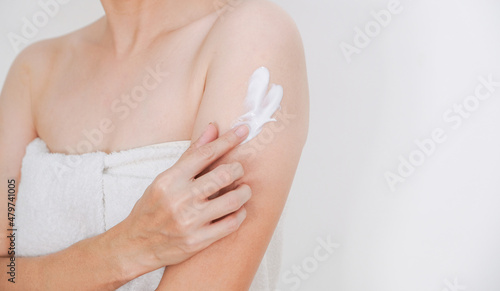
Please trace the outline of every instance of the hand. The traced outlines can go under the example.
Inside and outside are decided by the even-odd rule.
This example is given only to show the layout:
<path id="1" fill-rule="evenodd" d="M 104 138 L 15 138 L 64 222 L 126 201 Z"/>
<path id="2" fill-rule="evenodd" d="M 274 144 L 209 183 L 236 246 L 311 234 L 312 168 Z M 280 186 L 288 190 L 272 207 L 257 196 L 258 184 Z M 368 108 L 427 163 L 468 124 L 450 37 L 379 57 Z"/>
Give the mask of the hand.
<path id="1" fill-rule="evenodd" d="M 211 124 L 202 135 L 181 157 L 176 164 L 156 177 L 156 178 L 137 202 L 130 214 L 121 224 L 124 228 L 121 243 L 127 249 L 124 253 L 126 259 L 140 266 L 140 273 L 145 273 L 161 267 L 179 263 L 189 258 L 218 240 L 236 231 L 246 217 L 246 211 L 243 205 L 251 198 L 250 186 L 242 184 L 225 194 L 212 199 L 220 190 L 229 186 L 243 176 L 244 172 L 241 164 L 237 162 L 220 165 L 211 171 L 199 176 L 202 171 L 244 140 L 248 134 L 248 127 L 244 125 L 231 130 L 217 139 L 217 129 Z"/>

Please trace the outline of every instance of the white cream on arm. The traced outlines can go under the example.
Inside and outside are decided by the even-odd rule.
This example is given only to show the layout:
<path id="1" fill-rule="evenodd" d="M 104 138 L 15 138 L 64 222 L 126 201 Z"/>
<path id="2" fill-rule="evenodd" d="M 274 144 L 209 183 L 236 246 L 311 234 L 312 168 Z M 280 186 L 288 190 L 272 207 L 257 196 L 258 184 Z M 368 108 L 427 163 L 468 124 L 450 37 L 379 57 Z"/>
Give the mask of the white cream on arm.
<path id="1" fill-rule="evenodd" d="M 252 139 L 260 133 L 264 125 L 269 122 L 276 121 L 272 116 L 275 112 L 281 108 L 280 105 L 283 95 L 283 89 L 281 85 L 272 84 L 268 92 L 268 88 L 270 79 L 270 74 L 268 69 L 264 67 L 260 67 L 254 72 L 250 78 L 247 93 L 245 100 L 245 107 L 247 112 L 238 118 L 233 127 L 233 128 L 242 124 L 247 124 L 250 129 L 249 135 L 241 144 L 245 143 Z"/>

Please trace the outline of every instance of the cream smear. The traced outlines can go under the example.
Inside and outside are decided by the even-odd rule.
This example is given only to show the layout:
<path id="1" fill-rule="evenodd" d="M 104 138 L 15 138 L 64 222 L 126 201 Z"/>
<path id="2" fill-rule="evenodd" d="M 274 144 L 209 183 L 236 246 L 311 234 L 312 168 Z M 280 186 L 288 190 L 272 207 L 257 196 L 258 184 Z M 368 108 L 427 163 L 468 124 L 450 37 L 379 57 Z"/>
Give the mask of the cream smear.
<path id="1" fill-rule="evenodd" d="M 249 136 L 240 144 L 243 144 L 251 140 L 261 132 L 264 125 L 269 122 L 276 121 L 272 116 L 275 112 L 281 108 L 280 105 L 283 95 L 283 89 L 281 85 L 271 84 L 271 88 L 268 90 L 270 79 L 270 74 L 268 69 L 264 67 L 260 67 L 254 72 L 250 78 L 247 93 L 245 100 L 245 108 L 247 112 L 238 118 L 233 127 L 235 127 L 246 123 L 250 129 Z"/>

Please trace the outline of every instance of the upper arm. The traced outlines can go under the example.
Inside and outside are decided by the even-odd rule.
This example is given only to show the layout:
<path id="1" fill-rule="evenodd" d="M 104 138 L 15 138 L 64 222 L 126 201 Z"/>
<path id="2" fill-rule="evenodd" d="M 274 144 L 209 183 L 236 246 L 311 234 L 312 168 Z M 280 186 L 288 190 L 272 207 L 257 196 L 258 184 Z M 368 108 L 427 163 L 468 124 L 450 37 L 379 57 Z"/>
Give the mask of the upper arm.
<path id="1" fill-rule="evenodd" d="M 277 121 L 265 125 L 263 130 L 257 137 L 245 144 L 239 146 L 222 158 L 217 164 L 239 161 L 245 169 L 245 176 L 238 182 L 248 184 L 252 190 L 252 198 L 246 203 L 247 217 L 238 231 L 218 241 L 190 259 L 180 264 L 167 267 L 160 286 L 162 290 L 239 290 L 248 289 L 269 243 L 286 201 L 307 134 L 308 124 L 308 89 L 304 55 L 300 37 L 292 21 L 278 8 L 267 2 L 249 0 L 248 4 L 243 4 L 220 20 L 213 29 L 218 31 L 210 40 L 217 44 L 208 72 L 205 90 L 198 114 L 193 135 L 193 141 L 197 138 L 209 122 L 216 122 L 220 133 L 227 132 L 237 118 L 244 113 L 244 100 L 249 78 L 257 67 L 264 66 L 269 69 L 272 83 L 281 85 L 284 91 L 281 108 L 274 116 Z"/>
<path id="2" fill-rule="evenodd" d="M 19 186 L 21 163 L 25 153 L 25 149 L 27 144 L 36 137 L 36 132 L 34 128 L 31 111 L 30 78 L 29 61 L 25 50 L 16 59 L 11 67 L 1 92 L 0 97 L 0 168 L 1 190 L 2 196 L 4 200 L 0 202 L 0 227 L 1 231 L 0 246 L 0 256 L 7 256 L 8 241 L 6 240 L 7 233 L 6 229 L 11 228 L 8 224 L 7 215 L 8 180 L 15 179 L 15 189 L 17 190 Z"/>

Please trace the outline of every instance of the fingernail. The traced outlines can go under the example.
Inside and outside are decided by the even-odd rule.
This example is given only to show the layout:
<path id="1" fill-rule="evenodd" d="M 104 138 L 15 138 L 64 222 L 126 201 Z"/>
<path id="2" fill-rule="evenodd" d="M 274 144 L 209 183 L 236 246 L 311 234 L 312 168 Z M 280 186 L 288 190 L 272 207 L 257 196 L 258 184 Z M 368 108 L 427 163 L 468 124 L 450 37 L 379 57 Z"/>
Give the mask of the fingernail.
<path id="1" fill-rule="evenodd" d="M 215 123 L 213 122 L 211 122 L 206 126 L 205 131 L 206 132 L 210 129 L 208 128 L 215 126 Z"/>
<path id="2" fill-rule="evenodd" d="M 238 137 L 242 137 L 246 136 L 249 132 L 249 128 L 248 125 L 245 124 L 238 126 L 235 132 L 235 133 Z"/>

